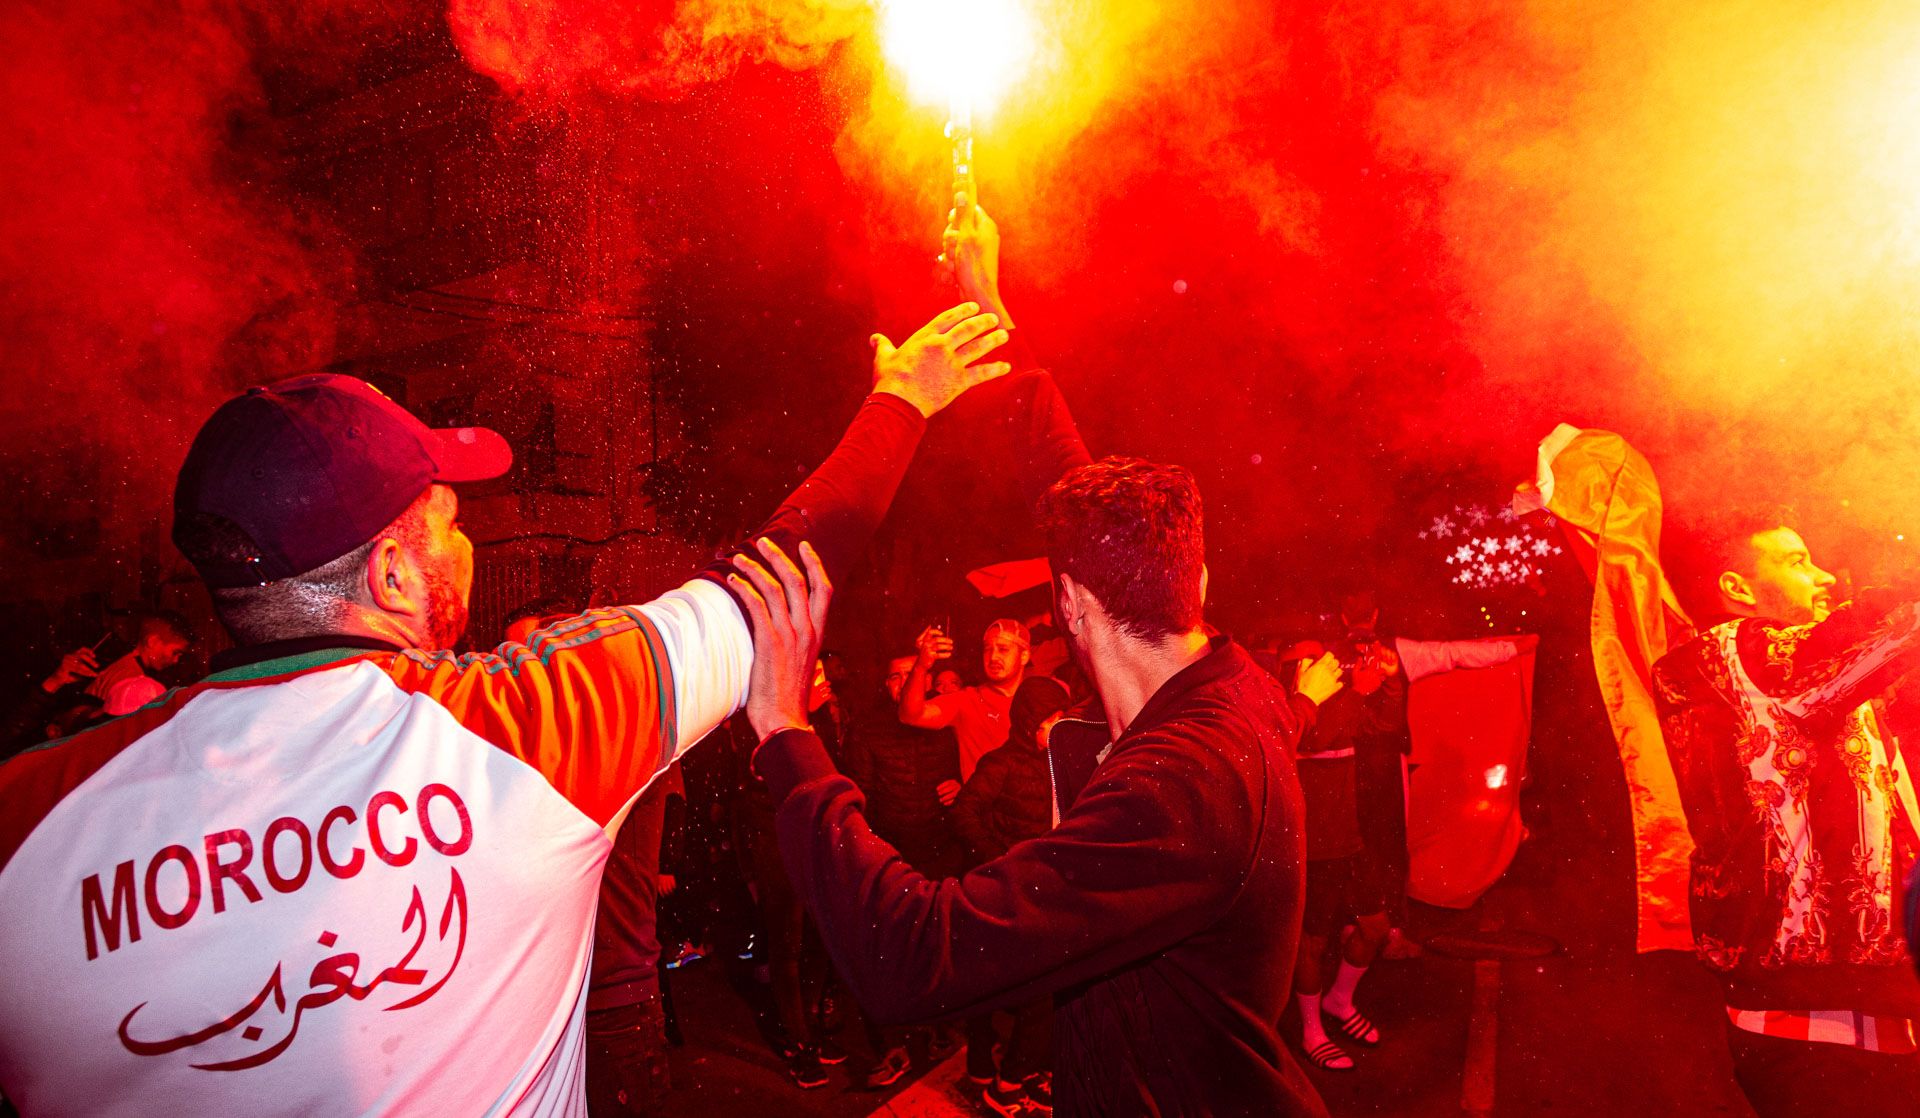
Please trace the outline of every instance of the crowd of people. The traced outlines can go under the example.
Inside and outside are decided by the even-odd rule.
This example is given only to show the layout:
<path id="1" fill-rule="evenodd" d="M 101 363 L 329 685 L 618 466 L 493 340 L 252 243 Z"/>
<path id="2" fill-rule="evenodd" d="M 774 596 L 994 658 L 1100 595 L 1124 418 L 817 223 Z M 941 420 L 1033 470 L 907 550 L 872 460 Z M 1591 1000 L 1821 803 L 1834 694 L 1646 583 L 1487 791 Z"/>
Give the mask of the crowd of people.
<path id="1" fill-rule="evenodd" d="M 170 689 L 155 681 L 188 646 L 178 618 L 141 617 L 127 646 L 76 649 L 16 714 L 12 738 L 54 737 L 0 766 L 0 998 L 18 1010 L 0 1018 L 0 1086 L 23 1113 L 579 1113 L 656 1113 L 671 1089 L 666 1050 L 681 1037 L 672 974 L 703 957 L 732 970 L 797 1091 L 819 1087 L 848 1055 L 835 1036 L 857 1009 L 871 1054 L 854 1074 L 877 1089 L 960 1047 L 982 1104 L 998 1114 L 1325 1114 L 1300 1060 L 1337 1073 L 1386 1039 L 1355 1001 L 1372 963 L 1404 941 L 1406 672 L 1364 588 L 1339 601 L 1332 626 L 1240 644 L 1207 625 L 1203 509 L 1195 479 L 1180 467 L 1090 455 L 1047 374 L 997 357 L 1010 340 L 991 221 L 962 196 L 950 218 L 946 256 L 967 299 L 897 345 L 876 334 L 874 388 L 833 452 L 755 534 L 676 588 L 643 605 L 529 602 L 488 650 L 459 655 L 474 565 L 454 486 L 503 474 L 511 452 L 492 431 L 430 428 L 361 381 L 326 374 L 281 381 L 230 400 L 202 426 L 177 480 L 174 533 L 232 641 L 206 679 Z M 1712 609 L 1735 617 L 1663 659 L 1655 671 L 1696 853 L 1694 903 L 1701 958 L 1726 979 L 1730 1045 L 1744 1090 L 1764 1114 L 1894 1113 L 1911 1104 L 1920 998 L 1902 931 L 1902 887 L 1917 841 L 1912 782 L 1872 703 L 1909 669 L 1920 635 L 1913 602 L 1862 594 L 1846 605 L 1782 519 L 1740 521 L 1707 561 Z M 1045 613 L 986 625 L 970 685 L 971 636 L 932 626 L 880 663 L 853 666 L 822 650 L 832 594 L 886 512 L 930 419 L 977 390 L 1021 432 L 1051 577 Z M 1041 625 L 1067 649 L 1052 675 L 1033 668 Z"/>
<path id="2" fill-rule="evenodd" d="M 758 741 L 743 715 L 735 715 L 671 766 L 635 801 L 613 843 L 602 882 L 587 1006 L 586 1084 L 593 1114 L 656 1114 L 670 1087 L 667 1050 L 684 1042 L 672 1004 L 671 974 L 694 961 L 725 968 L 796 1090 L 822 1088 L 850 1053 L 838 1040 L 850 998 L 780 859 L 772 798 L 749 762 Z M 1033 670 L 1035 631 L 1051 631 L 1046 616 L 995 619 L 979 634 L 974 686 L 955 667 L 962 644 L 937 625 L 922 630 L 912 652 L 859 670 L 829 651 L 815 664 L 806 713 L 833 763 L 860 790 L 872 831 L 924 874 L 945 878 L 992 863 L 1021 842 L 1047 834 L 1056 821 L 1048 743 L 1055 724 L 1090 699 L 1083 676 L 1066 669 L 1061 680 Z M 1291 684 L 1316 665 L 1322 691 L 1344 670 L 1352 682 L 1318 703 L 1296 690 L 1290 703 L 1313 725 L 1298 745 L 1308 857 L 1304 933 L 1294 975 L 1298 1049 L 1318 1066 L 1338 1070 L 1355 1066 L 1339 1044 L 1377 1046 L 1381 1034 L 1353 1004 L 1353 991 L 1390 934 L 1389 905 L 1404 906 L 1405 832 L 1363 832 L 1357 756 L 1388 760 L 1393 779 L 1366 791 L 1386 800 L 1377 816 L 1403 818 L 1398 758 L 1404 746 L 1404 687 L 1394 652 L 1375 632 L 1379 609 L 1364 590 L 1345 599 L 1327 632 L 1284 645 L 1270 637 L 1252 655 L 1274 678 Z M 878 1091 L 963 1049 L 966 1078 L 986 1110 L 1006 1116 L 1051 1112 L 1052 998 L 938 1025 L 901 1029 L 862 1011 L 865 1045 L 847 1079 Z M 563 599 L 542 599 L 515 609 L 506 618 L 505 644 L 519 644 L 581 612 Z M 690 785 L 703 811 L 687 811 Z"/>

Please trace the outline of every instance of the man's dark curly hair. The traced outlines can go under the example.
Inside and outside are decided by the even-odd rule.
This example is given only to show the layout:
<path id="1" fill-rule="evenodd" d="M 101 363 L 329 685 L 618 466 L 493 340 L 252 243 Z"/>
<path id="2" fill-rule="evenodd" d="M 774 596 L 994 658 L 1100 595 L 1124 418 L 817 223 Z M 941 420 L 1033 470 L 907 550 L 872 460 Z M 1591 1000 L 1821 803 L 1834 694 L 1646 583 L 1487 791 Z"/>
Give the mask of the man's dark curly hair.
<path id="1" fill-rule="evenodd" d="M 1137 639 L 1155 640 L 1194 629 L 1201 624 L 1204 540 L 1201 496 L 1192 475 L 1183 467 L 1156 464 L 1135 458 L 1106 458 L 1072 470 L 1053 484 L 1041 499 L 1038 517 L 1054 573 L 1067 575 L 1090 592 L 1121 629 Z"/>
<path id="2" fill-rule="evenodd" d="M 1727 612 L 1718 589 L 1720 575 L 1729 571 L 1751 576 L 1758 556 L 1753 537 L 1782 527 L 1800 530 L 1794 511 L 1788 506 L 1763 499 L 1735 503 L 1689 517 L 1677 517 L 1664 528 L 1661 547 L 1662 567 L 1680 603 L 1696 624 L 1704 626 Z"/>

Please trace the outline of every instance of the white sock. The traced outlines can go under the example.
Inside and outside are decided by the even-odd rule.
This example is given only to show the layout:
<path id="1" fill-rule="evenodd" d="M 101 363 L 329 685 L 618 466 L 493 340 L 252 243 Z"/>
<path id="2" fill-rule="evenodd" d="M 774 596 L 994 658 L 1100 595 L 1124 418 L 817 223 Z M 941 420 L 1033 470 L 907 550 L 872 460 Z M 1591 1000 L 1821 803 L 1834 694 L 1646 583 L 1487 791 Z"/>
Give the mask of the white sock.
<path id="1" fill-rule="evenodd" d="M 1319 1045 L 1326 1042 L 1330 1039 L 1326 1033 L 1320 1010 L 1322 999 L 1320 995 L 1310 995 L 1296 992 L 1295 996 L 1303 1028 L 1303 1049 L 1310 1052 Z"/>
<path id="2" fill-rule="evenodd" d="M 1334 980 L 1325 995 L 1325 1004 L 1327 1011 L 1337 1017 L 1343 1018 L 1354 1012 L 1353 997 L 1358 984 L 1367 972 L 1367 966 L 1359 966 L 1342 959 Z"/>

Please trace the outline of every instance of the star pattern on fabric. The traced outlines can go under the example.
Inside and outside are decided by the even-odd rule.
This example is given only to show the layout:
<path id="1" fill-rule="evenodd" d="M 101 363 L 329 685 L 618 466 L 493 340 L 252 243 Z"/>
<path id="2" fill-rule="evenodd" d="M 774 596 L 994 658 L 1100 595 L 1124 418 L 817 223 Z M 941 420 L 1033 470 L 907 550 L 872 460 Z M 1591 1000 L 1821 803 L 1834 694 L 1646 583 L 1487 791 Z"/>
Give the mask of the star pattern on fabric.
<path id="1" fill-rule="evenodd" d="M 1488 590 L 1519 586 L 1546 573 L 1545 560 L 1563 553 L 1561 547 L 1550 537 L 1555 518 L 1543 512 L 1523 513 L 1514 511 L 1509 504 L 1460 504 L 1430 517 L 1426 527 L 1415 532 L 1418 539 L 1436 541 L 1436 555 L 1449 569 L 1447 582 L 1474 590 Z"/>

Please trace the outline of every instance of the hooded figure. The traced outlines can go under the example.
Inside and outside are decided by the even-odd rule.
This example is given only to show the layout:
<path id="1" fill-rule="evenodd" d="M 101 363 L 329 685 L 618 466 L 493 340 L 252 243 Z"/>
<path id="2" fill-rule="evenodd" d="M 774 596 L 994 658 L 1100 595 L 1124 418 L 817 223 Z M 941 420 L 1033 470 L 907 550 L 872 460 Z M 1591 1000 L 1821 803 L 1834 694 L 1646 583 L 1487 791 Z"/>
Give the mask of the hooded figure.
<path id="1" fill-rule="evenodd" d="M 1069 704 L 1067 687 L 1052 678 L 1035 676 L 1024 680 L 1010 701 L 1008 743 L 984 755 L 953 806 L 954 827 L 967 847 L 973 865 L 995 859 L 1019 842 L 1044 834 L 1052 825 L 1051 781 L 1046 752 L 1046 732 Z"/>

